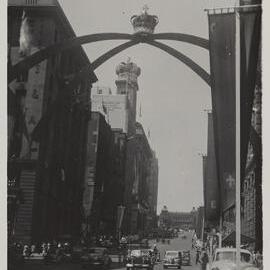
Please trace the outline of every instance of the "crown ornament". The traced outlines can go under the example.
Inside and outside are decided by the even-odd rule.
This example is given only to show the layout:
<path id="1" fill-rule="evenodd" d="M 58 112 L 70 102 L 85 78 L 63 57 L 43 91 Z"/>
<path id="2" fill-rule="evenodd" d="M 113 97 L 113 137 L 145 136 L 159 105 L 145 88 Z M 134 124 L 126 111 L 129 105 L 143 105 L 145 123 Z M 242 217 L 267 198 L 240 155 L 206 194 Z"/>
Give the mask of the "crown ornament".
<path id="1" fill-rule="evenodd" d="M 130 20 L 132 25 L 133 25 L 134 30 L 134 34 L 140 34 L 145 35 L 152 34 L 154 31 L 155 27 L 158 23 L 159 21 L 157 16 L 153 15 L 149 15 L 147 11 L 149 9 L 147 5 L 145 5 L 141 14 L 139 15 L 133 15 Z"/>

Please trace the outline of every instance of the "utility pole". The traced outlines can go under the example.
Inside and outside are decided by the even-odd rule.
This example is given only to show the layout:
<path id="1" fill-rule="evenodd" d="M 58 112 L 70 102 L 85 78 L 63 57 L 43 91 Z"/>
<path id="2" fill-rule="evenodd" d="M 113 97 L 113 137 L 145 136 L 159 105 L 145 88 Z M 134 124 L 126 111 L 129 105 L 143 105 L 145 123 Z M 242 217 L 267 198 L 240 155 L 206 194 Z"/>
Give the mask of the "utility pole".
<path id="1" fill-rule="evenodd" d="M 240 72 L 241 65 L 240 42 L 240 18 L 239 9 L 240 3 L 238 3 L 238 7 L 235 8 L 235 30 L 236 28 L 235 35 L 235 76 L 236 106 L 236 146 L 236 199 L 235 203 L 236 215 L 236 269 L 240 269 L 240 256 L 241 234 L 241 193 L 241 160 L 240 129 L 241 125 L 240 104 L 240 94 L 241 89 L 240 78 L 241 73 Z"/>

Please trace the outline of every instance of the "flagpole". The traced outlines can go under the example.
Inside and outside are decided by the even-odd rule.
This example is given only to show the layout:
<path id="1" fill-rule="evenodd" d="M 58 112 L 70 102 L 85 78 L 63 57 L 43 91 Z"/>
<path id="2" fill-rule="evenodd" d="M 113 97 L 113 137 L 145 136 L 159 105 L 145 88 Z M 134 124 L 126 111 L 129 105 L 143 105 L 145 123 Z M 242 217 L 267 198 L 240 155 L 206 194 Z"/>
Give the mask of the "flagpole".
<path id="1" fill-rule="evenodd" d="M 235 205 L 236 215 L 236 269 L 240 269 L 240 256 L 241 234 L 241 212 L 240 214 L 241 208 L 241 159 L 240 136 L 240 120 L 241 122 L 240 113 L 240 96 L 241 92 L 240 91 L 241 87 L 240 82 L 240 28 L 240 20 L 239 13 L 238 9 L 235 9 L 235 25 L 236 29 L 235 34 L 235 72 L 236 94 L 236 201 Z"/>

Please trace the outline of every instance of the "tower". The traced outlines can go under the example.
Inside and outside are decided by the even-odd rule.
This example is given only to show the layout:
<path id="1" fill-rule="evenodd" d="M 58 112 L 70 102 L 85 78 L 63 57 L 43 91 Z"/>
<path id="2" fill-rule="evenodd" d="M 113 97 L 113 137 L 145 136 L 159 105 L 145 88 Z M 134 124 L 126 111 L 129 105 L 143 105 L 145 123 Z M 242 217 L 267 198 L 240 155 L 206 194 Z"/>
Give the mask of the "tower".
<path id="1" fill-rule="evenodd" d="M 130 135 L 131 134 L 135 134 L 136 112 L 137 97 L 138 85 L 137 79 L 141 72 L 141 70 L 136 64 L 132 62 L 128 58 L 127 62 L 123 62 L 119 64 L 116 68 L 116 73 L 118 76 L 115 82 L 117 87 L 117 94 L 122 95 L 126 95 L 128 99 L 128 129 L 127 133 Z"/>

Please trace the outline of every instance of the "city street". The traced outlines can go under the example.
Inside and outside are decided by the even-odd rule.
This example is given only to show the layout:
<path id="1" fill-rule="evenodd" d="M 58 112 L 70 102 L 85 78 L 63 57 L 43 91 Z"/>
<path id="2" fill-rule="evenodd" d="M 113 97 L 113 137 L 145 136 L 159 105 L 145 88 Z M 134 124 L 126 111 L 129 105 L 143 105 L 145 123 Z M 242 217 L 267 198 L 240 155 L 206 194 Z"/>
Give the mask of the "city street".
<path id="1" fill-rule="evenodd" d="M 182 258 L 182 269 L 199 270 L 202 266 L 197 263 L 200 253 L 192 249 L 192 244 L 203 251 L 200 258 L 203 268 L 210 260 L 212 269 L 223 268 L 212 263 L 212 255 L 219 265 L 228 260 L 238 270 L 242 263 L 261 265 L 263 260 L 262 183 L 262 59 L 261 24 L 262 0 L 215 1 L 209 0 L 152 1 L 142 6 L 140 1 L 126 1 L 78 0 L 8 0 L 7 11 L 7 77 L 7 105 L 5 129 L 7 160 L 4 172 L 7 179 L 7 206 L 7 261 L 9 270 L 76 270 L 80 269 L 131 270 L 141 266 L 153 270 L 166 270 L 171 266 L 179 267 Z M 246 248 L 244 257 L 240 247 Z M 233 249 L 219 250 L 220 246 Z M 156 263 L 158 249 L 160 255 Z"/>
<path id="2" fill-rule="evenodd" d="M 163 259 L 166 250 L 191 250 L 191 244 L 192 234 L 190 233 L 185 233 L 187 237 L 186 239 L 182 239 L 181 237 L 173 239 L 170 240 L 170 244 L 167 244 L 157 243 L 157 246 L 159 250 L 161 255 L 161 259 Z M 75 270 L 82 269 L 81 265 L 79 264 L 58 264 L 44 265 L 41 263 L 26 263 L 22 269 L 20 270 Z M 192 265 L 190 266 L 183 266 L 182 269 L 195 270 L 197 270 L 201 268 L 197 265 L 195 265 L 195 262 L 194 251 L 191 251 L 192 257 Z M 123 266 L 119 267 L 118 263 L 114 263 L 112 267 L 110 268 L 116 270 L 125 269 L 125 266 Z M 158 263 L 160 264 L 155 265 L 154 270 L 162 270 L 163 268 L 162 263 Z M 149 245 L 152 245 L 156 243 L 155 241 L 151 241 Z"/>

